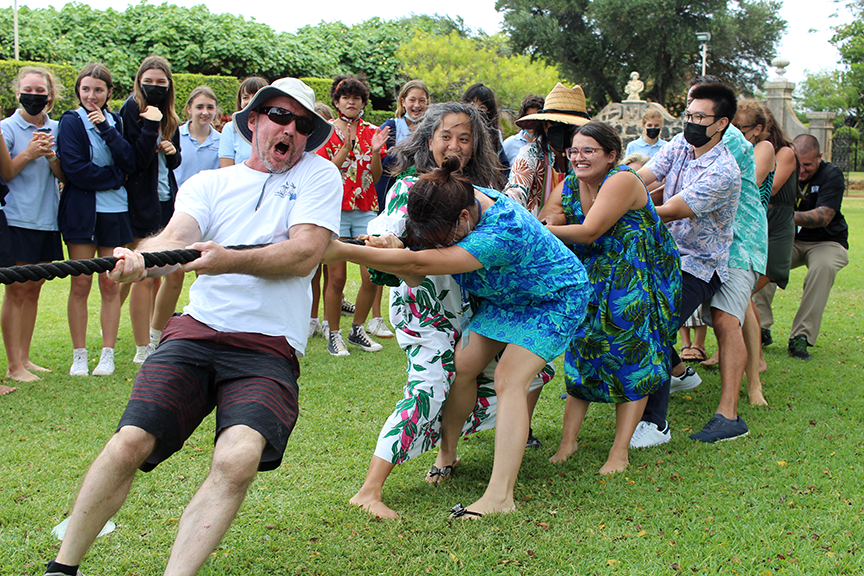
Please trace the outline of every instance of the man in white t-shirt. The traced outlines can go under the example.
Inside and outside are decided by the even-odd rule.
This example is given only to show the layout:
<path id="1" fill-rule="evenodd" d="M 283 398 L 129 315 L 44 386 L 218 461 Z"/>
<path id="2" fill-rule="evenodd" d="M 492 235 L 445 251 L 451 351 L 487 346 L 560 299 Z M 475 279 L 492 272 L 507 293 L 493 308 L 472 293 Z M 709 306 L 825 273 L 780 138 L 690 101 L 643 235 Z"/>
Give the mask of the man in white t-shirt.
<path id="1" fill-rule="evenodd" d="M 125 501 L 137 470 L 149 471 L 179 449 L 203 419 L 217 407 L 216 440 L 210 473 L 184 511 L 164 574 L 195 574 L 215 548 L 233 520 L 256 473 L 277 468 L 297 417 L 298 357 L 303 355 L 308 335 L 308 311 L 311 306 L 311 278 L 330 239 L 338 234 L 343 180 L 333 164 L 312 153 L 329 138 L 332 126 L 314 112 L 314 92 L 300 80 L 285 77 L 260 90 L 234 120 L 239 133 L 252 144 L 253 154 L 245 163 L 191 177 L 178 192 L 173 218 L 161 233 L 142 242 L 140 250 L 150 252 L 190 247 L 201 251 L 201 257 L 184 267 L 200 273 L 190 290 L 190 304 L 166 326 L 159 348 L 142 365 L 117 431 L 87 472 L 58 555 L 47 567 L 46 574 L 76 576 L 78 565 L 103 526 Z M 145 269 L 142 254 L 119 247 L 114 254 L 120 259 L 110 275 L 115 281 L 128 282 L 166 273 L 171 269 Z M 267 244 L 246 250 L 229 250 L 223 246 Z"/>

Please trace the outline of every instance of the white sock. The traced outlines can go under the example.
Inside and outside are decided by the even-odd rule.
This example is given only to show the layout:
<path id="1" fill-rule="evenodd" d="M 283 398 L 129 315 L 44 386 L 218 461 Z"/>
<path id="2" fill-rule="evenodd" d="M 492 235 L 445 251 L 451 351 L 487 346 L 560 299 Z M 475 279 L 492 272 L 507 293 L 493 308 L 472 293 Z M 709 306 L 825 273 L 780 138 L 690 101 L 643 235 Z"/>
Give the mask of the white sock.
<path id="1" fill-rule="evenodd" d="M 161 339 L 162 333 L 163 331 L 150 327 L 150 343 L 154 346 L 158 344 Z"/>

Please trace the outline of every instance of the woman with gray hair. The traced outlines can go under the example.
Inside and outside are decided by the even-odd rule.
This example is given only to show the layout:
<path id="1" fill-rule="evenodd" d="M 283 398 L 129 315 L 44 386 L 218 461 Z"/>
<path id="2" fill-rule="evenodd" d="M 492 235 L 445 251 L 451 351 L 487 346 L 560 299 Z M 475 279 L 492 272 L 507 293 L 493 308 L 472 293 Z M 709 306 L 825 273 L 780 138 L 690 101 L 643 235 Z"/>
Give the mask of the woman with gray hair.
<path id="1" fill-rule="evenodd" d="M 407 379 L 403 396 L 383 426 L 363 485 L 350 501 L 380 518 L 397 518 L 397 513 L 383 503 L 383 485 L 394 467 L 433 448 L 441 441 L 441 411 L 455 375 L 454 349 L 471 314 L 471 305 L 462 299 L 462 292 L 450 275 L 427 276 L 420 286 L 411 288 L 394 276 L 372 271 L 372 282 L 390 284 L 390 313 L 400 347 L 404 349 L 408 360 Z M 500 186 L 499 164 L 483 118 L 478 110 L 470 105 L 451 102 L 431 106 L 423 121 L 408 141 L 393 150 L 396 157 L 394 174 L 401 175 L 389 192 L 385 209 L 369 226 L 370 235 L 388 233 L 404 237 L 408 195 L 418 176 L 439 167 L 447 156 L 457 154 L 462 160 L 462 174 L 477 186 Z M 463 427 L 463 434 L 494 428 L 497 403 L 493 383 L 494 361 L 479 378 L 477 403 Z M 458 460 L 436 462 L 425 476 L 427 481 L 435 485 L 448 479 Z M 532 383 L 531 390 L 538 390 L 554 376 L 554 368 L 549 363 Z M 369 244 L 384 242 L 381 236 L 368 236 Z"/>

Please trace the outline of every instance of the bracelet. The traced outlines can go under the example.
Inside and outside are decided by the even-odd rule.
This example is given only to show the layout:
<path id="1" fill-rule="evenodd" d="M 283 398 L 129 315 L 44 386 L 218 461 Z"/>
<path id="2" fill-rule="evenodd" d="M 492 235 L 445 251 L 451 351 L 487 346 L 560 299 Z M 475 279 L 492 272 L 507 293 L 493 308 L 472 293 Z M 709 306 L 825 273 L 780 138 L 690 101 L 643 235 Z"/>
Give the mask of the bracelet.
<path id="1" fill-rule="evenodd" d="M 53 163 L 60 160 L 57 154 L 55 152 L 55 154 L 52 158 L 48 160 L 49 163 Z"/>

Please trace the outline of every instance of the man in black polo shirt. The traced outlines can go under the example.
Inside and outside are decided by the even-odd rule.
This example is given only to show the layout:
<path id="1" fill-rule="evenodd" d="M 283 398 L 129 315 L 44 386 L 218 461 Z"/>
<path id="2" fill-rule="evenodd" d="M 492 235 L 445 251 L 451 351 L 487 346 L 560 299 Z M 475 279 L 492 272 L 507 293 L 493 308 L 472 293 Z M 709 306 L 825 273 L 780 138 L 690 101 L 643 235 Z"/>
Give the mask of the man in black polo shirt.
<path id="1" fill-rule="evenodd" d="M 810 134 L 802 134 L 793 140 L 799 162 L 799 184 L 801 194 L 795 213 L 795 224 L 797 228 L 792 254 L 791 268 L 807 265 L 808 271 L 804 279 L 802 299 L 791 328 L 788 349 L 789 355 L 806 361 L 811 358 L 806 347 L 814 345 L 818 336 L 823 312 L 826 306 L 837 272 L 848 264 L 848 226 L 840 210 L 845 187 L 842 171 L 834 165 L 822 160 L 818 140 Z"/>

